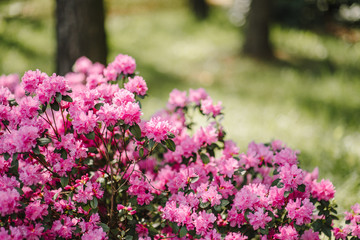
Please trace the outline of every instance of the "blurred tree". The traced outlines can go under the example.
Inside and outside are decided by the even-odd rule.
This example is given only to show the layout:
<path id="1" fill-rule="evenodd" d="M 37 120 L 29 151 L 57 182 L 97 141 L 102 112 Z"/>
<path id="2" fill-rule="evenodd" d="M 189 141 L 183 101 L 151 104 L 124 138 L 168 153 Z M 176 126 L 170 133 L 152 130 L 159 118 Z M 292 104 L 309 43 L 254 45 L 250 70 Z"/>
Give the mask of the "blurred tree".
<path id="1" fill-rule="evenodd" d="M 243 53 L 250 56 L 263 59 L 272 58 L 273 54 L 269 36 L 269 27 L 271 16 L 272 0 L 251 0 L 250 9 L 247 16 L 245 30 L 245 41 L 243 47 Z"/>
<path id="2" fill-rule="evenodd" d="M 104 23 L 105 19 L 104 12 L 104 5 L 103 0 L 56 0 L 56 27 L 57 49 L 56 63 L 57 73 L 62 75 L 70 71 L 76 59 L 82 56 L 86 56 L 93 61 L 97 61 L 106 64 L 107 50 L 106 37 Z"/>
<path id="3" fill-rule="evenodd" d="M 190 7 L 195 15 L 197 19 L 202 20 L 207 18 L 209 14 L 209 6 L 206 0 L 189 0 Z"/>

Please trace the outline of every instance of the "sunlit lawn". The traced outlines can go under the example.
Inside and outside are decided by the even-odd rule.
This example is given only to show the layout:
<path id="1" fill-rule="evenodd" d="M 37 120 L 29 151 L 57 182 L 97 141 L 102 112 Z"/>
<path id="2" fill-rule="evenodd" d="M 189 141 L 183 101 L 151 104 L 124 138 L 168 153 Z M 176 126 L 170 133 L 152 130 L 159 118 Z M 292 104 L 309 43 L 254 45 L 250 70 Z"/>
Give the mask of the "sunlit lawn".
<path id="1" fill-rule="evenodd" d="M 124 8 L 114 1 L 108 1 L 109 16 L 107 20 L 108 40 L 110 51 L 109 62 L 119 53 L 129 54 L 136 58 L 139 71 L 148 82 L 150 96 L 143 104 L 146 117 L 165 105 L 168 94 L 173 88 L 184 89 L 204 87 L 216 101 L 222 101 L 225 115 L 224 124 L 229 137 L 235 140 L 244 152 L 250 141 L 265 142 L 281 138 L 288 146 L 301 150 L 300 161 L 303 168 L 311 170 L 318 165 L 321 177 L 332 179 L 336 186 L 337 192 L 337 200 L 342 208 L 360 200 L 360 128 L 359 124 L 360 114 L 360 43 L 351 44 L 330 36 L 320 35 L 307 31 L 293 30 L 274 26 L 272 30 L 272 39 L 278 60 L 268 63 L 254 60 L 240 56 L 240 48 L 242 41 L 241 30 L 231 25 L 227 19 L 225 10 L 217 7 L 208 21 L 196 22 L 186 8 L 178 3 L 175 7 L 158 0 L 158 6 L 139 0 L 139 9 L 128 1 Z M 14 72 L 21 74 L 26 70 L 38 68 L 49 73 L 53 70 L 54 38 L 53 21 L 49 21 L 49 15 L 34 12 L 21 20 L 0 21 L 0 74 Z M 28 18 L 34 19 L 32 24 Z"/>

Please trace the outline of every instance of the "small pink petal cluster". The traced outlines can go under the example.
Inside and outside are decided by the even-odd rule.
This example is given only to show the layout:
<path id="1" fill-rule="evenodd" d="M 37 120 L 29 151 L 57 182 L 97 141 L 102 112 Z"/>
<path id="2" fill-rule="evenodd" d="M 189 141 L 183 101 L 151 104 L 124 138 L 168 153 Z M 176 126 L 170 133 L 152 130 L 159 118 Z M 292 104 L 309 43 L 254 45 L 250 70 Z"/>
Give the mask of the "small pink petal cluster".
<path id="1" fill-rule="evenodd" d="M 147 86 L 143 78 L 135 75 L 135 61 L 132 57 L 120 54 L 106 68 L 83 57 L 76 61 L 73 73 L 66 74 L 66 78 L 54 74 L 50 76 L 38 70 L 25 72 L 21 84 L 16 76 L 0 76 L 0 239 L 80 239 L 84 240 L 125 239 L 214 239 L 218 240 L 243 239 L 292 239 L 317 240 L 321 237 L 334 235 L 336 239 L 360 238 L 360 204 L 355 204 L 345 217 L 346 225 L 342 228 L 334 227 L 336 208 L 334 201 L 335 188 L 329 180 L 318 180 L 317 168 L 311 173 L 299 168 L 297 156 L 300 152 L 287 148 L 279 139 L 267 144 L 251 142 L 246 153 L 242 153 L 233 141 L 228 140 L 218 117 L 221 113 L 221 102 L 215 105 L 204 89 L 190 89 L 189 93 L 175 89 L 170 94 L 167 108 L 159 112 L 147 121 L 142 119 L 142 111 L 138 99 L 146 96 Z M 205 124 L 197 125 L 192 120 L 196 113 L 204 115 L 207 120 Z"/>
<path id="2" fill-rule="evenodd" d="M 135 60 L 131 57 L 127 55 L 125 55 L 119 54 L 115 59 L 115 60 L 108 65 L 104 70 L 104 76 L 110 81 L 115 81 L 119 75 L 120 74 L 128 75 L 134 73 L 136 68 L 136 64 Z"/>
<path id="3" fill-rule="evenodd" d="M 124 84 L 125 89 L 126 89 L 131 92 L 136 94 L 142 96 L 146 95 L 146 93 L 148 89 L 145 81 L 142 77 L 138 76 L 133 77 L 135 78 L 129 78 L 129 80 L 128 82 Z"/>

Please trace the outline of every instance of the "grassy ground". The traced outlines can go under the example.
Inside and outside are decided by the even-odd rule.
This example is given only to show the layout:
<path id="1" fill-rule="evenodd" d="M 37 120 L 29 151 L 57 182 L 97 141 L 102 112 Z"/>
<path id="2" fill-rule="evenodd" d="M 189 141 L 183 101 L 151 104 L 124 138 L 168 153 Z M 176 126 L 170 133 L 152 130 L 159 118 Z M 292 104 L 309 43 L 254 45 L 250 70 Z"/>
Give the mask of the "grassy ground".
<path id="1" fill-rule="evenodd" d="M 228 133 L 228 137 L 234 139 L 245 152 L 249 141 L 267 142 L 273 139 L 282 139 L 288 146 L 301 150 L 300 161 L 303 168 L 311 170 L 318 165 L 321 177 L 331 179 L 337 187 L 337 200 L 341 207 L 347 207 L 356 201 L 360 201 L 360 179 L 359 175 L 360 163 L 360 99 L 359 95 L 360 85 L 360 43 L 351 44 L 327 35 L 318 35 L 309 31 L 285 29 L 275 25 L 272 29 L 272 40 L 278 60 L 270 62 L 256 61 L 239 55 L 242 39 L 241 31 L 229 23 L 224 9 L 218 8 L 213 12 L 209 20 L 197 23 L 180 1 L 152 1 L 140 0 L 126 1 L 121 5 L 115 1 L 107 0 L 108 12 L 107 27 L 110 52 L 109 62 L 119 53 L 129 54 L 136 58 L 139 71 L 148 82 L 150 96 L 144 103 L 145 116 L 149 116 L 158 109 L 164 106 L 169 92 L 174 88 L 183 89 L 204 87 L 215 100 L 222 101 L 225 111 L 224 124 Z M 53 72 L 54 37 L 53 22 L 50 18 L 53 6 L 48 4 L 49 12 L 37 12 L 34 4 L 40 1 L 20 1 L 22 7 L 19 16 L 14 18 L 0 18 L 0 74 L 14 72 L 22 74 L 25 70 L 38 68 L 49 73 Z M 26 5 L 33 8 L 33 12 L 23 10 Z"/>

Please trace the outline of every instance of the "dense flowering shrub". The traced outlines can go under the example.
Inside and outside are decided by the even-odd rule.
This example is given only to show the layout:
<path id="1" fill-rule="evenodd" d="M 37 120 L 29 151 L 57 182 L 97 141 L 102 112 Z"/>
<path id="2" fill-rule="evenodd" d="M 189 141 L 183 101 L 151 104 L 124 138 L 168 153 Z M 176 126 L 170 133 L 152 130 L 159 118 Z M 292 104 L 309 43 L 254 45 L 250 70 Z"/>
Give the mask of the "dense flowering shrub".
<path id="1" fill-rule="evenodd" d="M 167 108 L 157 113 L 149 120 L 143 120 L 140 102 L 146 95 L 148 88 L 143 78 L 135 74 L 136 64 L 132 56 L 120 55 L 106 67 L 82 57 L 75 63 L 74 72 L 65 76 L 49 75 L 38 70 L 26 72 L 20 81 L 16 75 L 2 76 L 0 91 L 0 239 L 165 239 L 302 239 L 306 240 L 319 239 L 321 235 L 338 239 L 360 239 L 360 205 L 356 204 L 345 217 L 347 224 L 344 228 L 334 227 L 333 220 L 337 219 L 336 205 L 333 201 L 335 190 L 330 180 L 318 180 L 317 168 L 311 174 L 298 167 L 297 152 L 277 140 L 268 144 L 250 143 L 247 153 L 242 153 L 233 141 L 225 139 L 225 132 L 221 124 L 221 102 L 215 104 L 203 89 L 190 89 L 189 93 L 175 89 L 171 92 Z M 195 125 L 191 120 L 196 111 L 205 116 L 208 120 L 204 126 Z"/>

